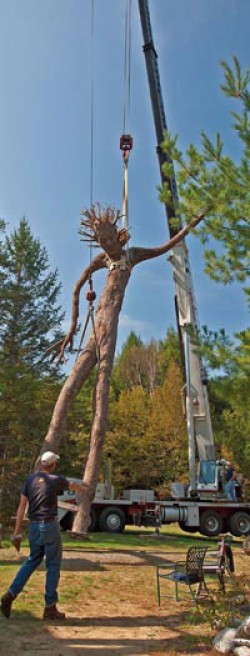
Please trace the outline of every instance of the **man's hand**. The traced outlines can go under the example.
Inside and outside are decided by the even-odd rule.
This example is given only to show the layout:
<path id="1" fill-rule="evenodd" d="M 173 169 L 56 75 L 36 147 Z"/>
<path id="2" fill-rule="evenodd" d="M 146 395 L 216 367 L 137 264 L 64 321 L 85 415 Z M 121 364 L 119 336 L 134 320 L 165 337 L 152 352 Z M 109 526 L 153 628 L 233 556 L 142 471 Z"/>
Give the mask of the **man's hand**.
<path id="1" fill-rule="evenodd" d="M 86 484 L 83 483 L 79 484 L 73 481 L 70 481 L 69 484 L 69 489 L 72 490 L 76 491 L 79 495 L 80 494 L 86 489 Z"/>
<path id="2" fill-rule="evenodd" d="M 11 537 L 10 539 L 17 552 L 21 551 L 20 550 L 22 535 L 23 534 L 20 534 L 14 533 Z"/>

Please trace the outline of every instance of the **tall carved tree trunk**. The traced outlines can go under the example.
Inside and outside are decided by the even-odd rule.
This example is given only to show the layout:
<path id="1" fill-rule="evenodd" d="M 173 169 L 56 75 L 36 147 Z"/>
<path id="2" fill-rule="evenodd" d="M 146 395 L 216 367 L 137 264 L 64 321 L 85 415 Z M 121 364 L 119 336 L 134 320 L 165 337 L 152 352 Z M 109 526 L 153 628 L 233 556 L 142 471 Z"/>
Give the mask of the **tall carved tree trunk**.
<path id="1" fill-rule="evenodd" d="M 80 532 L 87 530 L 89 521 L 90 506 L 94 498 L 100 471 L 102 452 L 105 434 L 108 410 L 109 393 L 111 376 L 115 352 L 119 316 L 124 296 L 125 289 L 129 278 L 129 272 L 125 270 L 116 269 L 109 275 L 104 292 L 98 308 L 99 320 L 97 332 L 100 357 L 96 383 L 94 393 L 94 414 L 91 432 L 90 448 L 85 468 L 83 480 L 86 485 L 86 491 L 80 509 L 75 518 L 73 526 L 73 531 Z"/>
<path id="2" fill-rule="evenodd" d="M 73 301 L 72 320 L 69 332 L 65 339 L 60 343 L 56 345 L 57 349 L 54 357 L 58 356 L 59 361 L 63 358 L 65 349 L 69 344 L 70 350 L 73 345 L 73 339 L 76 332 L 79 312 L 79 297 L 82 286 L 96 270 L 107 267 L 109 271 L 96 313 L 95 327 L 82 353 L 74 365 L 70 374 L 63 387 L 56 403 L 50 425 L 42 447 L 42 452 L 48 448 L 58 452 L 67 414 L 71 404 L 95 365 L 98 364 L 96 383 L 94 392 L 93 417 L 91 432 L 90 447 L 83 477 L 84 490 L 74 522 L 73 530 L 82 534 L 88 530 L 90 507 L 94 497 L 99 475 L 107 419 L 110 382 L 116 343 L 118 322 L 126 287 L 133 267 L 143 261 L 160 256 L 168 251 L 186 236 L 191 228 L 196 226 L 204 217 L 204 213 L 196 217 L 176 235 L 165 244 L 157 248 L 131 248 L 125 251 L 124 246 L 130 237 L 125 229 L 119 231 L 116 225 L 118 214 L 109 208 L 102 212 L 99 207 L 93 207 L 84 213 L 85 218 L 82 222 L 83 228 L 82 233 L 91 241 L 95 241 L 105 251 L 97 256 L 85 270 L 76 285 L 73 294 Z"/>

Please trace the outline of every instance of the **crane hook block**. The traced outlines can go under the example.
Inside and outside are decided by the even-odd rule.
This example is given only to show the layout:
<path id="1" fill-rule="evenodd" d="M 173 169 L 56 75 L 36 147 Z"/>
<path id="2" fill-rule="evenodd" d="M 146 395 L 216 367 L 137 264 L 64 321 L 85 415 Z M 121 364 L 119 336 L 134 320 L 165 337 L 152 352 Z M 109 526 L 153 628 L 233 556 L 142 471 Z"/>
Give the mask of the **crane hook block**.
<path id="1" fill-rule="evenodd" d="M 131 151 L 133 147 L 133 137 L 129 134 L 122 134 L 120 138 L 120 150 L 122 150 L 125 152 L 127 151 Z"/>

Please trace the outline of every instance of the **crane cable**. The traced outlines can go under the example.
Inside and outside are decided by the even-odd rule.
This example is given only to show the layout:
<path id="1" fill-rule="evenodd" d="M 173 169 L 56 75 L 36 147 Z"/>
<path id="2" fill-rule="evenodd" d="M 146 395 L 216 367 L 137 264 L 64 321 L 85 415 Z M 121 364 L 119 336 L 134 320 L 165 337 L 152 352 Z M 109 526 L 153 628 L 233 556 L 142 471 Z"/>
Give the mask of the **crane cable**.
<path id="1" fill-rule="evenodd" d="M 125 43 L 124 50 L 124 95 L 123 118 L 123 133 L 126 134 L 127 122 L 129 126 L 130 120 L 130 107 L 131 85 L 131 0 L 126 0 L 125 30 L 124 39 Z"/>
<path id="2" fill-rule="evenodd" d="M 125 32 L 124 67 L 124 96 L 123 119 L 123 133 L 120 138 L 120 148 L 123 154 L 123 186 L 122 209 L 122 228 L 128 232 L 128 165 L 130 152 L 133 146 L 133 137 L 125 131 L 130 120 L 130 102 L 131 80 L 131 0 L 126 0 Z M 94 0 L 91 0 L 90 20 L 91 46 L 91 64 L 90 97 L 90 205 L 93 206 L 94 168 L 94 98 L 95 94 L 94 75 L 94 47 L 95 25 L 95 9 Z M 92 275 L 90 272 L 89 279 L 89 289 L 86 293 L 86 298 L 89 304 L 89 306 L 78 349 L 76 359 L 80 356 L 82 344 L 88 327 L 89 321 L 91 321 L 93 333 L 95 341 L 96 354 L 98 365 L 100 364 L 100 355 L 95 326 L 93 301 L 94 302 L 96 295 L 93 289 Z M 92 261 L 92 244 L 90 240 L 90 265 Z M 121 266 L 126 265 L 126 256 L 121 259 Z"/>
<path id="3" fill-rule="evenodd" d="M 95 7 L 94 0 L 91 0 L 90 15 L 91 52 L 90 61 L 91 59 L 90 74 L 90 206 L 93 207 L 94 170 L 94 104 L 95 88 L 94 69 L 95 21 Z M 96 298 L 96 294 L 93 287 L 92 275 L 90 271 L 88 282 L 89 282 L 89 288 L 86 293 L 85 297 L 89 304 L 89 306 L 85 322 L 82 332 L 79 345 L 76 356 L 76 361 L 80 355 L 82 349 L 82 345 L 88 326 L 90 320 L 91 322 L 95 343 L 95 347 L 98 367 L 100 363 L 100 355 L 96 332 L 94 316 L 94 307 L 93 303 Z M 92 259 L 92 243 L 90 239 L 89 250 L 89 265 L 91 265 Z"/>
<path id="4" fill-rule="evenodd" d="M 90 205 L 93 206 L 93 198 L 94 176 L 94 99 L 95 95 L 94 64 L 94 56 L 95 34 L 95 7 L 94 0 L 91 0 L 90 19 L 91 48 L 90 57 Z M 92 247 L 90 243 L 90 253 Z"/>
<path id="5" fill-rule="evenodd" d="M 121 215 L 122 221 L 122 228 L 128 232 L 129 224 L 128 218 L 129 214 L 128 201 L 128 167 L 130 151 L 133 149 L 133 137 L 128 133 L 127 128 L 130 123 L 130 107 L 131 85 L 131 0 L 127 0 L 126 3 L 125 28 L 125 33 L 124 38 L 125 42 L 124 55 L 124 95 L 123 118 L 123 133 L 120 138 L 120 148 L 123 154 L 123 181 L 122 204 L 122 211 Z M 126 244 L 125 249 L 128 248 Z"/>

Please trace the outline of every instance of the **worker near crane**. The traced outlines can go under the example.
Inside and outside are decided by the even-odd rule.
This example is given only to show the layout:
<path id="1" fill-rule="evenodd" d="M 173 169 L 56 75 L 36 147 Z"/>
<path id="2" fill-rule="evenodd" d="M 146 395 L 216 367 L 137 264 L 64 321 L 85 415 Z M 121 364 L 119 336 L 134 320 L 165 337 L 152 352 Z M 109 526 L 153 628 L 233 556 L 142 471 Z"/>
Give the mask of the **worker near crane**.
<path id="1" fill-rule="evenodd" d="M 29 536 L 30 554 L 19 570 L 6 593 L 2 596 L 0 607 L 2 613 L 6 618 L 10 617 L 12 603 L 21 591 L 33 572 L 37 569 L 45 556 L 46 565 L 45 606 L 43 615 L 44 619 L 64 620 L 66 615 L 58 610 L 56 604 L 58 598 L 57 589 L 60 577 L 61 557 L 62 553 L 60 527 L 57 517 L 57 495 L 64 490 L 74 490 L 81 494 L 84 485 L 67 480 L 64 476 L 53 474 L 60 456 L 50 451 L 45 451 L 41 457 L 41 464 L 38 471 L 29 475 L 24 484 L 16 517 L 16 522 L 12 541 L 16 548 L 20 550 L 21 536 L 21 525 L 27 509 L 30 522 L 29 529 Z"/>
<path id="2" fill-rule="evenodd" d="M 225 492 L 225 496 L 235 502 L 237 501 L 235 488 L 236 484 L 236 471 L 234 467 L 232 462 L 228 461 L 227 464 L 226 474 L 225 478 L 226 478 Z"/>

